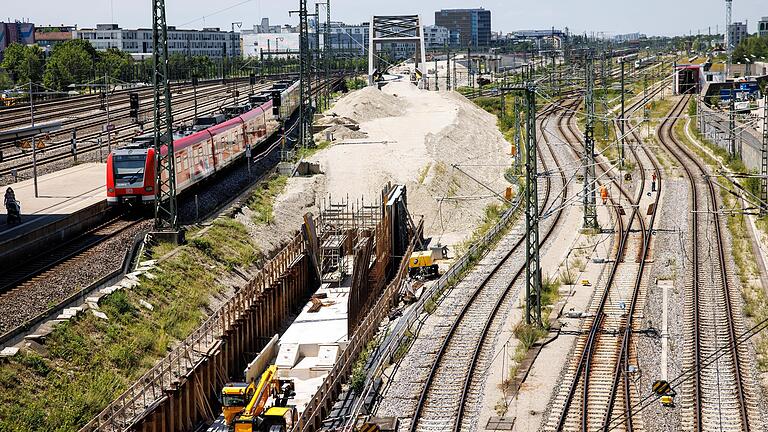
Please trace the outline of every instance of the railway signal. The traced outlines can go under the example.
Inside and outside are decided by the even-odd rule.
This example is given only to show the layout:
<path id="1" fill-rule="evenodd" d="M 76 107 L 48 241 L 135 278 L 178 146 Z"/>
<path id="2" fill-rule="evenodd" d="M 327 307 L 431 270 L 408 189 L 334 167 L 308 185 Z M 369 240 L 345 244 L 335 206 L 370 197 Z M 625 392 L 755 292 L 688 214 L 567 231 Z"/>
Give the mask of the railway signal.
<path id="1" fill-rule="evenodd" d="M 130 105 L 129 114 L 134 121 L 138 121 L 139 105 L 139 96 L 137 92 L 132 92 L 129 96 Z"/>

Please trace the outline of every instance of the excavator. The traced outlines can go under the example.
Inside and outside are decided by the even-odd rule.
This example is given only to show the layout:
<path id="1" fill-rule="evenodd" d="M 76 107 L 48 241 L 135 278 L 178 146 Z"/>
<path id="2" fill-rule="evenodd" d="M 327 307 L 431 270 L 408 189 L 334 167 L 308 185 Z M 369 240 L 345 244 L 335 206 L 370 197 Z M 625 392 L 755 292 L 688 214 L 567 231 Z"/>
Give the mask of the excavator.
<path id="1" fill-rule="evenodd" d="M 222 409 L 225 421 L 230 431 L 239 432 L 286 432 L 291 429 L 296 422 L 298 417 L 295 407 L 288 405 L 288 400 L 295 396 L 293 380 L 282 380 L 278 378 L 277 366 L 271 365 L 264 371 L 257 384 L 253 382 L 249 383 L 229 383 L 222 390 Z"/>

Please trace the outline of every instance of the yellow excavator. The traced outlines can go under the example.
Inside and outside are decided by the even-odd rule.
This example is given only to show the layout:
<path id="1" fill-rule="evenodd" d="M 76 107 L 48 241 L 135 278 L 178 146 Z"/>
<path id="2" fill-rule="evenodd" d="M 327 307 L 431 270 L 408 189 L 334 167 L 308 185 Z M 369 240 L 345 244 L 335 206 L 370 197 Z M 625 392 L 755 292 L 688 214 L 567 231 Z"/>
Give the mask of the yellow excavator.
<path id="1" fill-rule="evenodd" d="M 298 419 L 296 408 L 288 405 L 287 401 L 295 395 L 293 380 L 282 380 L 278 378 L 278 371 L 276 365 L 270 365 L 261 376 L 258 383 L 229 383 L 222 390 L 221 402 L 225 422 L 231 431 L 240 432 L 285 432 L 291 429 Z"/>

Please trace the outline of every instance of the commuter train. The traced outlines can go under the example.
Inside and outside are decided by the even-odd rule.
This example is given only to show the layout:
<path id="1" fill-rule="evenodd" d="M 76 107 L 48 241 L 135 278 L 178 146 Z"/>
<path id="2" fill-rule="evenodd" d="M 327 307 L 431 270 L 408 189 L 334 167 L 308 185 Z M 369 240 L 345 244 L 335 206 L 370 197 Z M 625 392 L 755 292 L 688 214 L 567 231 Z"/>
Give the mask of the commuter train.
<path id="1" fill-rule="evenodd" d="M 224 108 L 224 113 L 197 118 L 191 128 L 174 133 L 175 176 L 177 194 L 222 170 L 244 155 L 248 147 L 254 149 L 279 130 L 281 121 L 286 121 L 296 111 L 300 102 L 299 83 L 276 83 L 270 92 L 249 96 L 249 104 Z M 113 152 L 108 156 L 106 172 L 107 201 L 110 205 L 133 204 L 149 204 L 155 201 L 155 177 L 156 151 L 153 146 L 153 134 L 136 136 L 131 143 Z M 167 147 L 163 146 L 160 151 L 167 155 Z"/>

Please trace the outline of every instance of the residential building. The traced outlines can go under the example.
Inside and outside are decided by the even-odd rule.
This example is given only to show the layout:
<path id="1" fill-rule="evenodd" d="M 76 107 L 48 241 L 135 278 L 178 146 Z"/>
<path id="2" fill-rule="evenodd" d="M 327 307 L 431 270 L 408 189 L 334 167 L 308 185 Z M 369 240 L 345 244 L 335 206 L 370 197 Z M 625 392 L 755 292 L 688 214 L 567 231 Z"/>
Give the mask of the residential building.
<path id="1" fill-rule="evenodd" d="M 16 22 L 0 22 L 0 58 L 1 60 L 3 51 L 11 44 L 15 42 L 27 45 L 34 44 L 35 23 L 15 21 Z"/>
<path id="2" fill-rule="evenodd" d="M 762 17 L 762 18 L 758 23 L 758 35 L 761 37 L 768 37 L 768 17 Z"/>
<path id="3" fill-rule="evenodd" d="M 331 22 L 330 35 L 330 42 L 332 49 L 341 55 L 364 56 L 367 52 L 370 39 L 370 23 L 366 22 L 356 25 L 350 25 L 340 22 Z"/>
<path id="4" fill-rule="evenodd" d="M 77 26 L 69 26 L 62 25 L 58 26 L 48 26 L 36 27 L 34 35 L 35 43 L 47 53 L 50 53 L 54 46 L 60 43 L 72 40 L 73 32 L 77 30 Z"/>
<path id="5" fill-rule="evenodd" d="M 460 46 L 465 47 L 471 46 L 476 47 L 482 47 L 489 46 L 491 41 L 491 11 L 480 8 L 478 9 L 445 9 L 435 12 L 435 25 L 447 28 L 451 33 L 455 32 L 458 36 Z"/>
<path id="6" fill-rule="evenodd" d="M 747 23 L 737 22 L 731 24 L 728 30 L 729 32 L 729 38 L 731 47 L 733 48 L 737 47 L 740 43 L 748 37 Z"/>
<path id="7" fill-rule="evenodd" d="M 204 56 L 215 58 L 240 56 L 240 36 L 238 32 L 222 31 L 218 28 L 205 28 L 201 30 L 191 30 L 177 29 L 173 26 L 168 26 L 168 48 L 170 54 L 182 54 L 192 56 Z M 152 29 L 121 29 L 118 24 L 98 24 L 95 29 L 81 29 L 73 31 L 73 39 L 80 39 L 87 40 L 98 50 L 105 50 L 111 48 L 116 48 L 131 54 L 151 53 L 153 49 Z"/>
<path id="8" fill-rule="evenodd" d="M 426 49 L 439 49 L 450 45 L 451 39 L 451 33 L 446 27 L 434 26 L 425 26 L 424 30 L 424 34 Z"/>

